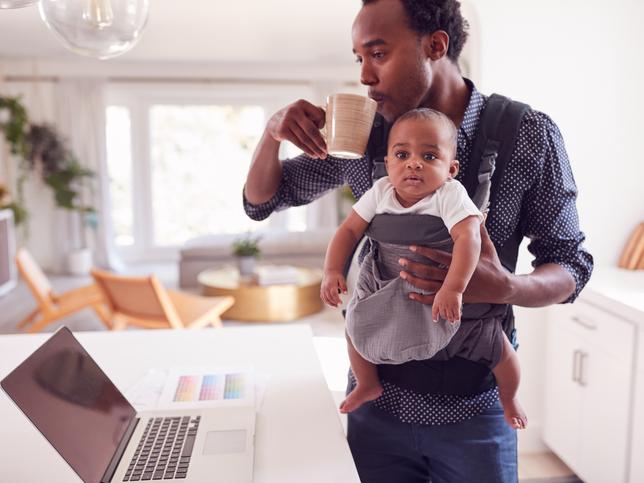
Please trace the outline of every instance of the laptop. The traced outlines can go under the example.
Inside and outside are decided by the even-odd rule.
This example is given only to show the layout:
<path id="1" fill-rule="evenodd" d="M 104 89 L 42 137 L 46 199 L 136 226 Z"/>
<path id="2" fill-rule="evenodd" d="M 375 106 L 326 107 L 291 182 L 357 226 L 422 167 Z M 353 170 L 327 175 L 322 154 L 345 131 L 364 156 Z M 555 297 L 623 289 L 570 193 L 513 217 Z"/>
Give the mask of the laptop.
<path id="1" fill-rule="evenodd" d="M 108 483 L 138 481 L 167 481 L 223 483 L 251 483 L 253 471 L 255 412 L 254 406 L 245 406 L 161 410 L 137 412 L 66 327 L 62 327 L 37 350 L 0 382 L 0 386 L 78 475 L 86 483 Z"/>

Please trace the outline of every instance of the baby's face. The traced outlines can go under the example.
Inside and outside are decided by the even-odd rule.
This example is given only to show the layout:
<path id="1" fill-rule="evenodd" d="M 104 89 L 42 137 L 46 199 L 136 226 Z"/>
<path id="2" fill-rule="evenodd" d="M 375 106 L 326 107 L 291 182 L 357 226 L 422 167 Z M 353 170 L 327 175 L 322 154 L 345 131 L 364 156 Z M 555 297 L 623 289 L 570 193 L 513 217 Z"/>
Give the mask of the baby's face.
<path id="1" fill-rule="evenodd" d="M 395 125 L 390 133 L 386 163 L 389 179 L 395 189 L 398 201 L 407 208 L 435 191 L 458 172 L 458 161 L 454 160 L 454 155 L 451 135 L 444 123 L 436 119 L 415 119 L 411 118 L 403 121 Z"/>

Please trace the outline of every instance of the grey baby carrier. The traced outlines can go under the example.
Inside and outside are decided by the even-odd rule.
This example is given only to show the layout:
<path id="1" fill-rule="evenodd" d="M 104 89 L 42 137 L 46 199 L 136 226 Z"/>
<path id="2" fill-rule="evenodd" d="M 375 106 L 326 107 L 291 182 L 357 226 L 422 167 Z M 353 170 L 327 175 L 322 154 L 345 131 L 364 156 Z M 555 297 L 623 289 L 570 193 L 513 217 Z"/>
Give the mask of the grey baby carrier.
<path id="1" fill-rule="evenodd" d="M 456 334 L 475 351 L 478 345 L 475 340 L 468 341 L 467 320 L 505 316 L 508 310 L 507 305 L 479 304 L 464 304 L 462 315 L 463 329 L 458 333 L 461 323 L 452 323 L 442 320 L 436 323 L 432 321 L 432 306 L 409 300 L 408 293 L 421 291 L 398 276 L 400 269 L 398 259 L 402 257 L 414 260 L 414 254 L 407 248 L 413 243 L 452 252 L 453 243 L 447 228 L 440 217 L 429 215 L 399 215 L 381 214 L 375 216 L 366 233 L 369 239 L 369 248 L 363 258 L 357 283 L 346 313 L 347 332 L 359 353 L 369 361 L 379 364 L 401 364 L 411 361 L 423 361 L 431 358 L 444 349 Z M 494 95 L 489 100 L 481 119 L 472 157 L 479 155 L 479 166 L 470 168 L 464 183 L 475 205 L 483 212 L 496 193 L 492 187 L 492 175 L 497 171 L 495 182 L 512 152 L 506 145 L 513 147 L 521 118 L 528 106 Z M 375 156 L 374 179 L 387 174 Z M 473 360 L 485 360 L 487 355 L 469 352 Z M 425 257 L 417 257 L 418 261 L 429 262 Z M 509 140 L 507 129 L 513 130 Z M 490 348 L 481 347 L 482 352 Z M 503 139 L 503 145 L 496 139 Z M 473 339 L 479 335 L 471 334 Z"/>

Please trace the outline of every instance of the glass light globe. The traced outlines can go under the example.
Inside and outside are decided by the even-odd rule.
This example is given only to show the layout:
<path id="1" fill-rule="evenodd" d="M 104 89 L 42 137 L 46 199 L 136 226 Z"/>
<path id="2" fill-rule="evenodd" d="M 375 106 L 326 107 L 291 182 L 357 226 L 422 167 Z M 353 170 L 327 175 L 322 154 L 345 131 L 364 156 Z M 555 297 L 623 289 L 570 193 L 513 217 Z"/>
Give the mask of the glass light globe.
<path id="1" fill-rule="evenodd" d="M 8 9 L 19 8 L 27 6 L 36 3 L 37 0 L 0 0 L 0 9 Z"/>
<path id="2" fill-rule="evenodd" d="M 66 48 L 76 53 L 101 59 L 106 59 L 120 55 L 131 49 L 139 40 L 148 18 L 149 6 L 149 0 L 39 0 L 39 10 L 42 18 L 47 25 L 56 35 Z"/>

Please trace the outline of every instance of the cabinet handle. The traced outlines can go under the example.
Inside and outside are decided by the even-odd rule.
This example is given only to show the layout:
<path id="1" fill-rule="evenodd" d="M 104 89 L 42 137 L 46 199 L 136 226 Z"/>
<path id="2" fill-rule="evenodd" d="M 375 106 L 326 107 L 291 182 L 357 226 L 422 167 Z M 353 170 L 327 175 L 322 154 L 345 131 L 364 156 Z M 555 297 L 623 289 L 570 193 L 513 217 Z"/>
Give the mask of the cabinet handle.
<path id="1" fill-rule="evenodd" d="M 572 316 L 571 319 L 572 321 L 585 328 L 591 330 L 596 330 L 598 326 L 594 323 L 590 321 L 585 320 L 577 316 Z"/>
<path id="2" fill-rule="evenodd" d="M 588 356 L 588 354 L 580 351 L 579 354 L 579 366 L 578 383 L 583 387 L 587 386 L 587 382 L 584 377 L 584 363 Z"/>
<path id="3" fill-rule="evenodd" d="M 578 363 L 580 352 L 579 350 L 575 350 L 573 354 L 572 378 L 573 382 L 578 382 Z"/>

